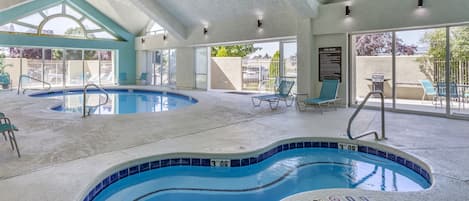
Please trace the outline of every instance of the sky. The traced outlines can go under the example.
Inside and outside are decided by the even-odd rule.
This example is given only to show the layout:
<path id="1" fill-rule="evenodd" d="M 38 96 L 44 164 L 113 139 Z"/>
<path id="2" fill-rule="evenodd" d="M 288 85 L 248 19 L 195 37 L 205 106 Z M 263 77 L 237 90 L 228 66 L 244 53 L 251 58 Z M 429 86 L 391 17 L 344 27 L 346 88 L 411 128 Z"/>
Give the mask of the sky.
<path id="1" fill-rule="evenodd" d="M 263 48 L 251 54 L 253 56 L 261 55 L 263 56 L 266 54 L 272 56 L 276 53 L 275 52 L 279 50 L 279 42 L 270 42 L 266 43 L 255 43 L 253 46 L 256 48 Z M 290 43 L 285 43 L 284 48 L 284 53 L 285 57 L 288 57 L 296 55 L 297 51 L 296 43 L 294 43 L 294 45 Z"/>

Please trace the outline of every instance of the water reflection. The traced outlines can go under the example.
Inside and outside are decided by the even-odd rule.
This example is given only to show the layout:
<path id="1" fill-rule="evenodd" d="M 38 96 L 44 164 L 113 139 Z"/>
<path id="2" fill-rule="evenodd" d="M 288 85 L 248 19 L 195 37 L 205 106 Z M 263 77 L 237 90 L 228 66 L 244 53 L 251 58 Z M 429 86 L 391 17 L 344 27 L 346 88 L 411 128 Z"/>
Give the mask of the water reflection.
<path id="1" fill-rule="evenodd" d="M 149 112 L 160 112 L 172 110 L 192 105 L 196 102 L 187 97 L 181 95 L 146 92 L 111 91 L 109 94 L 109 99 L 108 103 L 101 105 L 106 99 L 105 95 L 93 91 L 87 94 L 87 109 L 90 109 L 90 114 L 97 114 L 101 115 L 112 114 L 125 114 Z M 83 95 L 79 92 L 70 92 L 68 93 L 62 93 L 48 96 L 64 101 L 62 105 L 53 109 L 57 111 L 66 112 L 83 112 Z"/>

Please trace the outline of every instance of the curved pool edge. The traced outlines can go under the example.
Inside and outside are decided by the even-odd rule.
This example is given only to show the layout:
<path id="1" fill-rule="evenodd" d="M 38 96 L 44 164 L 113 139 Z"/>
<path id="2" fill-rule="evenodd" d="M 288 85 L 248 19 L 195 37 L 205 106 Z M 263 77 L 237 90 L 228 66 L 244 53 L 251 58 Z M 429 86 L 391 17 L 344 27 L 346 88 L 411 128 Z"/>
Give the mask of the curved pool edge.
<path id="1" fill-rule="evenodd" d="M 281 152 L 274 151 L 280 146 L 288 146 L 287 150 L 294 149 L 303 148 L 304 143 L 309 142 L 316 142 L 320 145 L 310 148 L 328 148 L 339 149 L 338 145 L 341 143 L 357 145 L 359 152 L 373 155 L 393 161 L 400 164 L 423 177 L 428 182 L 430 186 L 420 191 L 429 191 L 434 185 L 434 178 L 431 167 L 422 160 L 411 154 L 401 151 L 396 148 L 387 145 L 364 141 L 353 141 L 342 138 L 318 137 L 302 137 L 298 138 L 292 138 L 278 141 L 270 144 L 262 148 L 253 151 L 234 153 L 207 153 L 185 152 L 161 154 L 144 157 L 139 158 L 114 165 L 108 168 L 104 171 L 92 182 L 88 184 L 86 188 L 81 190 L 78 201 L 89 201 L 95 198 L 99 193 L 112 184 L 131 175 L 155 169 L 151 167 L 152 161 L 176 159 L 190 159 L 195 158 L 205 160 L 204 164 L 199 166 L 205 166 L 210 167 L 211 160 L 220 160 L 220 159 L 240 161 L 245 158 L 258 157 L 262 157 L 261 162 Z M 295 194 L 282 199 L 283 200 L 301 194 L 334 189 L 321 189 L 323 190 L 307 191 Z M 390 193 L 386 192 L 358 189 L 346 189 L 353 191 L 366 191 L 378 193 Z M 185 164 L 180 160 L 181 162 L 175 165 L 182 166 L 191 166 L 191 164 Z M 241 167 L 241 165 L 237 166 L 231 166 L 231 163 L 229 167 Z M 394 193 L 404 193 L 402 192 L 391 192 Z M 302 143 L 303 145 L 296 147 Z M 394 160 L 390 159 L 394 156 Z"/>
<path id="2" fill-rule="evenodd" d="M 195 96 L 186 94 L 174 89 L 158 88 L 151 88 L 143 86 L 133 85 L 127 86 L 110 86 L 102 87 L 106 90 L 115 91 L 126 91 L 131 92 L 135 91 L 142 92 L 146 93 L 146 92 L 150 93 L 154 92 L 155 93 L 161 93 L 164 95 L 170 95 L 177 96 L 182 98 L 187 99 L 192 102 L 192 106 L 196 105 L 200 102 L 200 98 Z M 47 91 L 39 91 L 28 94 L 27 93 L 27 97 L 32 98 L 46 98 L 40 95 L 55 94 L 59 94 L 65 92 L 72 92 L 83 91 L 84 88 L 74 87 L 72 88 L 57 88 Z M 62 106 L 62 103 L 54 103 L 48 104 L 46 109 L 50 112 L 55 114 L 60 113 L 58 114 L 73 115 L 77 116 L 75 113 L 71 113 L 63 112 L 55 110 L 57 108 Z M 142 114 L 140 113 L 132 113 L 128 114 L 112 114 L 115 115 L 131 115 Z M 98 89 L 92 88 L 86 91 L 98 91 Z M 156 112 L 144 112 L 147 113 L 158 113 Z M 166 113 L 171 111 L 165 111 Z"/>

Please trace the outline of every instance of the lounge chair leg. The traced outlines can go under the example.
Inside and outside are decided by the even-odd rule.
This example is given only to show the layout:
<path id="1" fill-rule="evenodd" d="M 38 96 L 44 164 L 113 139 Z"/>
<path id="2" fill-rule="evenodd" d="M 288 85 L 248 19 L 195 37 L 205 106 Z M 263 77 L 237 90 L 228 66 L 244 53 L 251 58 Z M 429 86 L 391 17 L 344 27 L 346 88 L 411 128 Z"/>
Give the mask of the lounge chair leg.
<path id="1" fill-rule="evenodd" d="M 2 132 L 3 136 L 5 141 L 7 141 L 7 137 L 5 133 L 6 132 Z"/>
<path id="2" fill-rule="evenodd" d="M 12 150 L 16 150 L 18 157 L 19 158 L 21 157 L 17 143 L 16 138 L 13 131 L 10 131 L 9 133 L 10 143 L 12 147 Z"/>
<path id="3" fill-rule="evenodd" d="M 276 110 L 277 109 L 279 104 L 279 100 L 275 100 L 277 101 L 269 101 L 269 105 L 271 109 L 272 110 Z M 274 108 L 272 104 L 273 102 L 277 103 L 275 105 L 275 106 Z"/>
<path id="4" fill-rule="evenodd" d="M 259 102 L 260 103 L 256 103 L 254 99 L 257 99 L 255 98 L 251 98 L 252 103 L 254 107 L 259 107 L 261 105 L 262 101 L 259 99 L 258 98 Z"/>
<path id="5" fill-rule="evenodd" d="M 11 149 L 14 150 L 15 150 L 12 137 L 14 134 L 12 134 L 12 131 L 8 131 L 9 143 L 10 141 Z"/>
<path id="6" fill-rule="evenodd" d="M 295 98 L 293 97 L 287 97 L 285 100 L 286 107 L 289 107 L 293 105 L 295 101 Z M 290 103 L 288 103 L 288 99 L 290 98 L 291 99 Z"/>

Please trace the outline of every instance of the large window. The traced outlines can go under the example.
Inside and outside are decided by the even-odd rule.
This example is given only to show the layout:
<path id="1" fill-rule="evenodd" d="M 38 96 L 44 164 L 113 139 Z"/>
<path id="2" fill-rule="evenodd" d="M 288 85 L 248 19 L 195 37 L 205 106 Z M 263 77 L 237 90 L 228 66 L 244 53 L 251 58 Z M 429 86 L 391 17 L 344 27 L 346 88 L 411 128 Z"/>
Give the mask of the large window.
<path id="1" fill-rule="evenodd" d="M 115 85 L 114 74 L 115 67 L 114 62 L 114 51 L 110 50 L 94 50 L 72 49 L 48 48 L 34 48 L 4 47 L 0 47 L 0 57 L 4 57 L 3 59 L 5 64 L 9 64 L 5 70 L 9 75 L 12 81 L 12 87 L 18 87 L 18 79 L 20 75 L 25 75 L 35 79 L 23 78 L 23 87 L 38 88 L 45 87 L 45 84 L 36 80 L 43 80 L 55 87 L 82 86 L 87 83 L 93 83 L 103 85 Z"/>
<path id="2" fill-rule="evenodd" d="M 469 44 L 469 26 L 449 26 L 447 27 L 387 32 L 355 35 L 351 35 L 351 56 L 352 66 L 351 70 L 352 80 L 352 88 L 351 95 L 352 103 L 358 104 L 369 91 L 383 91 L 386 99 L 386 106 L 393 109 L 431 113 L 440 113 L 450 115 L 469 115 L 469 89 Z M 369 105 L 378 105 L 378 98 L 371 98 Z"/>
<path id="3" fill-rule="evenodd" d="M 54 35 L 72 38 L 93 39 L 108 39 L 117 40 L 118 38 L 112 34 L 102 26 L 87 17 L 67 4 L 63 3 L 24 17 L 3 25 L 0 25 L 0 31 L 7 32 L 12 32 L 33 34 L 42 35 Z"/>

